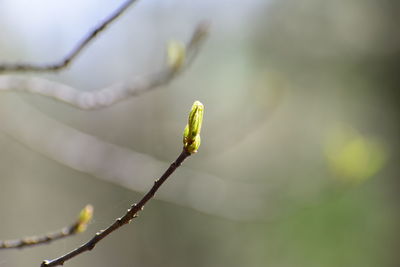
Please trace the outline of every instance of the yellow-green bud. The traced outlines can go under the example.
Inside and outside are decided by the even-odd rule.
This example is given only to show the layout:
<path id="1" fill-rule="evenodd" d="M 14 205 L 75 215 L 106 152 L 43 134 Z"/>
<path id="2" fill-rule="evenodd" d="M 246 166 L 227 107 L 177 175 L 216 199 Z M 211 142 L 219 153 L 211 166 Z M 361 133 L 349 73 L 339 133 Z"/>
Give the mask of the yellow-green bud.
<path id="1" fill-rule="evenodd" d="M 82 210 L 79 215 L 77 223 L 77 228 L 76 228 L 78 233 L 83 232 L 86 230 L 88 224 L 92 218 L 93 214 L 93 206 L 91 205 L 86 205 Z"/>
<path id="2" fill-rule="evenodd" d="M 188 120 L 188 124 L 186 126 L 184 130 L 183 137 L 183 142 L 185 150 L 191 154 L 196 153 L 200 145 L 200 135 L 203 117 L 204 109 L 204 107 L 202 103 L 198 101 L 195 101 L 191 109 Z"/>

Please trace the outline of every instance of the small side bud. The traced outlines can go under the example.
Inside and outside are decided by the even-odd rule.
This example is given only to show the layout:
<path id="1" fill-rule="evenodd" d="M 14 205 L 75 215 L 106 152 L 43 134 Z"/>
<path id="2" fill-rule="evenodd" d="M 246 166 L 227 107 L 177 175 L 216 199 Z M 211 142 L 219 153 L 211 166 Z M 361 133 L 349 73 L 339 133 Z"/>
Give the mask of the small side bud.
<path id="1" fill-rule="evenodd" d="M 88 224 L 92 218 L 93 216 L 93 206 L 91 205 L 86 205 L 82 210 L 80 213 L 78 218 L 76 231 L 79 233 L 84 232 L 86 229 Z"/>
<path id="2" fill-rule="evenodd" d="M 188 122 L 184 130 L 183 137 L 183 142 L 185 150 L 191 154 L 196 153 L 199 147 L 201 142 L 200 135 L 202 124 L 204 109 L 204 107 L 202 103 L 198 101 L 195 101 L 192 107 L 189 115 Z"/>
<path id="3" fill-rule="evenodd" d="M 186 54 L 186 50 L 184 44 L 180 42 L 172 40 L 168 42 L 167 49 L 167 62 L 170 67 L 175 70 L 178 70 L 183 64 L 185 60 Z"/>

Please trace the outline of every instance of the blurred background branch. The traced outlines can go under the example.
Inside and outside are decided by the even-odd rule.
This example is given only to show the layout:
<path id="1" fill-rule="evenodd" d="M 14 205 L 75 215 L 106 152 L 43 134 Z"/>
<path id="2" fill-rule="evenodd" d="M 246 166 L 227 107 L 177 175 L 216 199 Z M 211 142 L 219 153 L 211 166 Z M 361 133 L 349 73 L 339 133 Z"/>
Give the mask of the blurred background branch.
<path id="1" fill-rule="evenodd" d="M 35 77 L 23 77 L 8 75 L 4 75 L 0 76 L 0 91 L 19 91 L 37 94 L 44 95 L 69 104 L 80 109 L 97 109 L 110 106 L 120 101 L 132 96 L 137 96 L 152 89 L 159 87 L 168 83 L 184 68 L 191 63 L 201 44 L 207 34 L 207 27 L 205 23 L 200 23 L 195 29 L 187 45 L 182 48 L 183 57 L 182 62 L 177 65 L 173 62 L 160 71 L 155 72 L 149 75 L 132 78 L 125 82 L 120 82 L 102 89 L 91 92 L 85 92 L 66 85 Z"/>
<path id="2" fill-rule="evenodd" d="M 128 0 L 120 6 L 111 14 L 92 30 L 84 37 L 78 43 L 67 55 L 64 59 L 56 63 L 45 65 L 36 65 L 27 63 L 7 64 L 0 64 L 0 73 L 5 72 L 27 72 L 54 71 L 58 71 L 70 65 L 72 62 L 80 53 L 86 46 L 94 40 L 96 36 L 104 30 L 114 21 L 126 11 L 136 0 Z"/>

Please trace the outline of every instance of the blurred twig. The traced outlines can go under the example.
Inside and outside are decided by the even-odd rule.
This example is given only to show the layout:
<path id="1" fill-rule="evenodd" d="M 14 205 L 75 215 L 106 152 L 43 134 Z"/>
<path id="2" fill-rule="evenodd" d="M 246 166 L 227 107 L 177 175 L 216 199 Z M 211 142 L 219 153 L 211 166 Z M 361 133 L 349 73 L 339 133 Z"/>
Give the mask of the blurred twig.
<path id="1" fill-rule="evenodd" d="M 127 211 L 125 215 L 118 219 L 108 227 L 104 230 L 97 232 L 95 236 L 85 243 L 79 247 L 64 255 L 58 258 L 51 260 L 44 260 L 40 267 L 46 267 L 62 265 L 68 260 L 77 256 L 86 251 L 89 251 L 93 249 L 97 243 L 116 230 L 122 226 L 129 223 L 134 218 L 138 216 L 139 211 L 141 211 L 146 203 L 153 197 L 159 188 L 168 178 L 183 162 L 187 157 L 192 155 L 184 148 L 179 156 L 170 166 L 159 179 L 157 179 L 152 187 L 137 204 L 133 204 L 129 210 Z"/>
<path id="2" fill-rule="evenodd" d="M 84 110 L 95 109 L 110 106 L 115 103 L 131 96 L 138 95 L 144 92 L 166 84 L 172 80 L 176 75 L 189 66 L 197 53 L 199 48 L 208 32 L 208 28 L 206 23 L 200 23 L 195 29 L 188 43 L 184 48 L 184 59 L 180 65 L 175 62 L 168 64 L 160 71 L 144 76 L 134 78 L 125 82 L 120 82 L 105 88 L 91 92 L 83 92 L 67 85 L 35 77 L 25 77 L 9 75 L 0 76 L 0 91 L 20 91 L 38 94 L 54 98 L 57 100 L 65 102 L 71 105 Z"/>
<path id="3" fill-rule="evenodd" d="M 59 62 L 45 65 L 37 65 L 28 63 L 6 64 L 0 64 L 0 72 L 37 72 L 54 71 L 58 71 L 68 66 L 88 44 L 94 40 L 97 35 L 101 32 L 110 24 L 114 21 L 135 2 L 138 0 L 127 0 L 110 15 L 93 29 L 84 36 L 72 50 L 68 53 L 66 57 Z"/>
<path id="4" fill-rule="evenodd" d="M 93 211 L 93 207 L 91 205 L 87 205 L 81 212 L 76 222 L 69 226 L 65 227 L 58 231 L 46 234 L 42 236 L 36 236 L 28 237 L 20 239 L 12 240 L 0 241 L 0 249 L 18 249 L 49 243 L 53 241 L 71 236 L 82 232 L 86 230 L 86 227 L 90 220 L 92 216 Z"/>

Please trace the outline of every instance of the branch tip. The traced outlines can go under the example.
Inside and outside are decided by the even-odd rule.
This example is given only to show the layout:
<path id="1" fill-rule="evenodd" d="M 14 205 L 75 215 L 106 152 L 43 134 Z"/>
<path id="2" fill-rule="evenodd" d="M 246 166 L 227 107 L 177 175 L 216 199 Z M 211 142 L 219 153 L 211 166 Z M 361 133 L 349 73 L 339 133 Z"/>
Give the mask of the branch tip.
<path id="1" fill-rule="evenodd" d="M 89 204 L 85 206 L 80 213 L 78 218 L 76 230 L 78 234 L 85 231 L 89 222 L 90 222 L 93 216 L 93 206 Z"/>
<path id="2" fill-rule="evenodd" d="M 196 153 L 199 147 L 201 142 L 200 135 L 202 124 L 204 109 L 203 104 L 199 101 L 195 101 L 192 106 L 188 119 L 188 123 L 184 129 L 183 138 L 184 149 L 191 154 Z"/>

